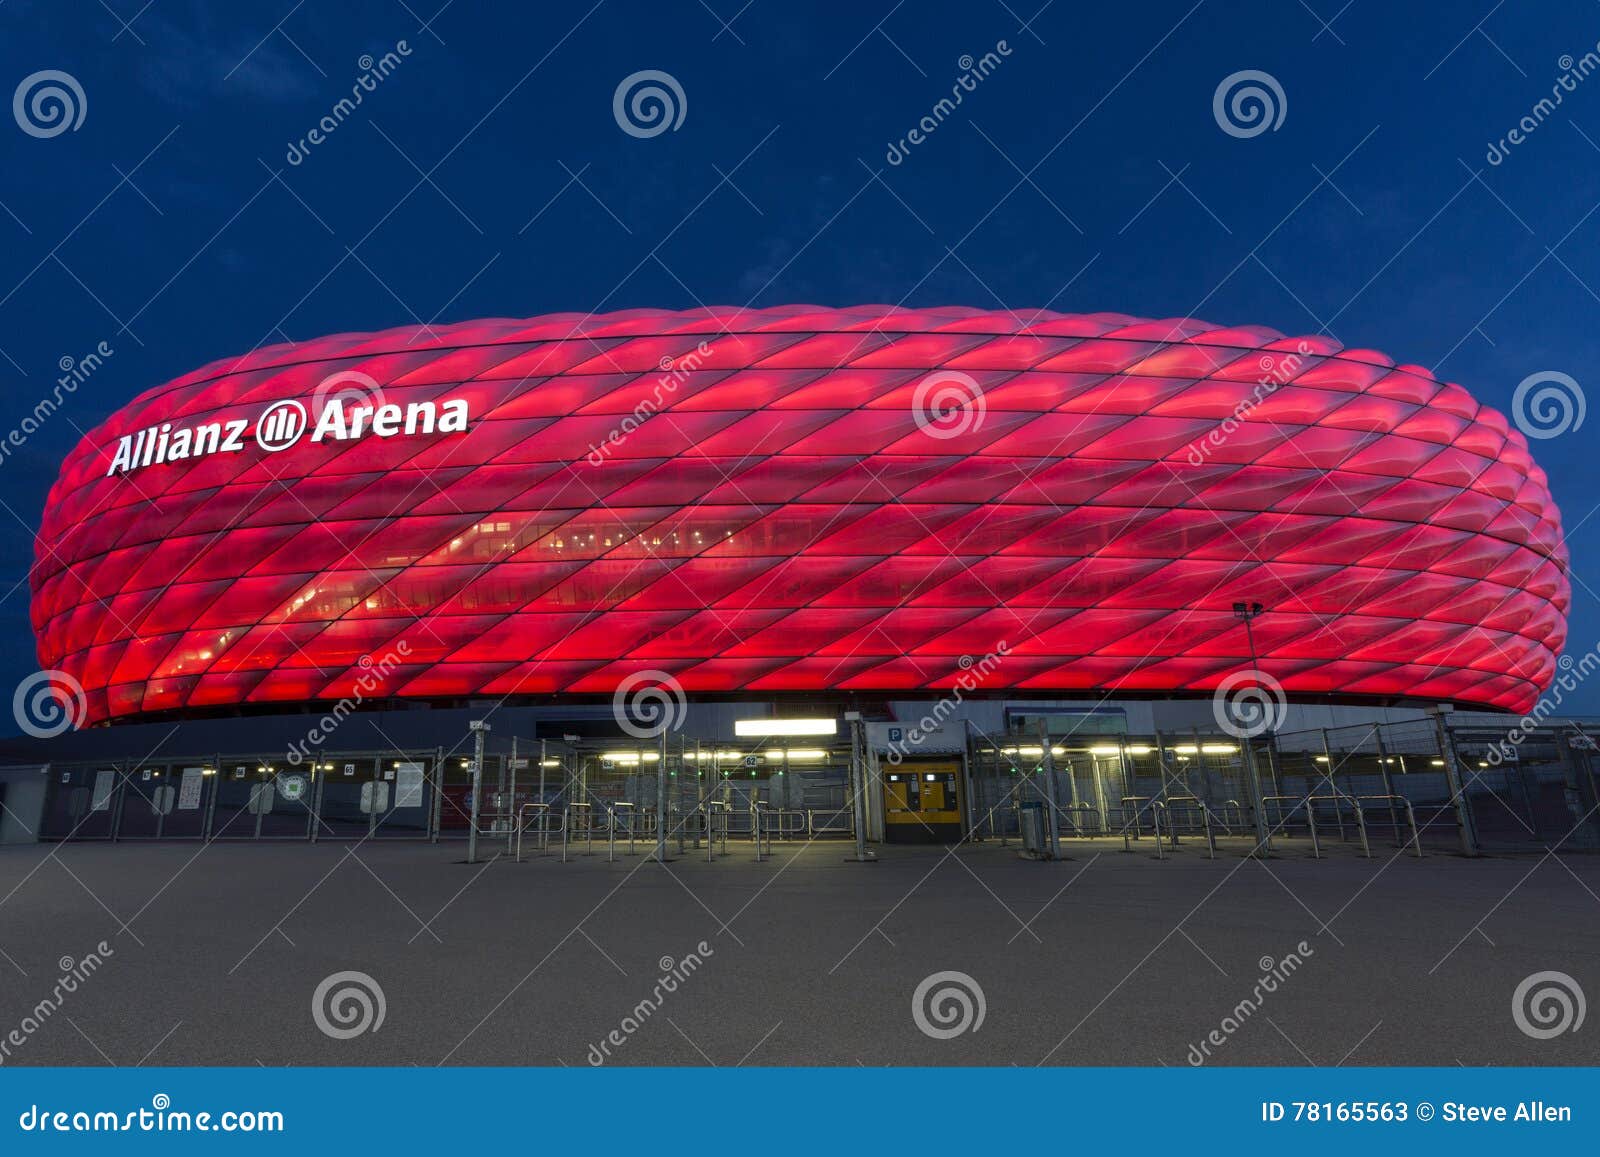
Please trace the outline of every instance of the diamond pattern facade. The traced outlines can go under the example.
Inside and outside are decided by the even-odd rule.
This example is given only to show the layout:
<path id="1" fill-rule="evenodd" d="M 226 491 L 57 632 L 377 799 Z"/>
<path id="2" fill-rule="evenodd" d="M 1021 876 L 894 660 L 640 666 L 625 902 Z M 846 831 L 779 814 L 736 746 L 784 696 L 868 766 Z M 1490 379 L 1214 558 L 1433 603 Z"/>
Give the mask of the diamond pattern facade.
<path id="1" fill-rule="evenodd" d="M 31 584 L 40 662 L 80 680 L 92 720 L 354 697 L 607 696 L 632 672 L 667 671 L 690 692 L 905 691 L 950 687 L 1003 640 L 1008 654 L 982 681 L 985 691 L 1203 693 L 1252 662 L 1236 600 L 1267 607 L 1253 626 L 1257 665 L 1293 695 L 1433 699 L 1525 710 L 1554 674 L 1570 594 L 1558 512 L 1523 437 L 1458 386 L 1372 351 L 1189 320 L 934 309 L 789 307 L 553 316 L 329 337 L 216 363 L 142 395 L 89 435 L 68 458 L 47 502 Z M 270 406 L 297 400 L 308 426 L 286 449 L 264 449 Z M 364 398 L 366 429 L 312 436 L 330 400 Z M 437 416 L 451 400 L 466 402 L 464 431 Z"/>

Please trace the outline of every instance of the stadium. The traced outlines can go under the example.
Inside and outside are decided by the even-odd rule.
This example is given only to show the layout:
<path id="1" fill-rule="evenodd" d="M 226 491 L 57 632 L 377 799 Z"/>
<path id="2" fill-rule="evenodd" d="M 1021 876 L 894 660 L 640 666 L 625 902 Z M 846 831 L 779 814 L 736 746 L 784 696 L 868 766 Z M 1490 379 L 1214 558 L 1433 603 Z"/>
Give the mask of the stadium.
<path id="1" fill-rule="evenodd" d="M 40 722 L 11 755 L 47 761 L 48 775 L 12 774 L 8 798 L 36 809 L 44 838 L 399 837 L 566 835 L 807 838 L 845 833 L 864 843 L 1023 837 L 1033 853 L 1057 854 L 1061 838 L 1262 839 L 1277 831 L 1375 830 L 1417 850 L 1521 840 L 1495 805 L 1513 797 L 1518 827 L 1564 831 L 1595 793 L 1583 726 L 1540 716 L 1510 764 L 1493 752 L 1558 674 L 1570 594 L 1559 513 L 1522 434 L 1459 386 L 1375 351 L 1258 328 L 1110 315 L 797 306 L 556 315 L 334 336 L 225 358 L 142 394 L 87 434 L 63 465 L 45 509 L 31 581 L 42 709 L 80 730 Z"/>

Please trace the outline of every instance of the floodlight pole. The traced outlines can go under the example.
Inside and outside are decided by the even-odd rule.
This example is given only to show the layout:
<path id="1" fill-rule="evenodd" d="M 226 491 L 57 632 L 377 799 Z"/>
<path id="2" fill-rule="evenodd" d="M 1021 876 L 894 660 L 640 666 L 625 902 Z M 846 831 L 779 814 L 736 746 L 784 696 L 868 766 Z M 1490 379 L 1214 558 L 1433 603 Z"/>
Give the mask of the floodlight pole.
<path id="1" fill-rule="evenodd" d="M 1258 838 L 1257 853 L 1264 856 L 1271 853 L 1270 841 L 1271 835 L 1267 820 L 1260 771 L 1253 742 L 1253 736 L 1246 734 L 1242 738 L 1250 784 Z M 1263 612 L 1264 608 L 1260 602 L 1234 602 L 1232 611 L 1245 625 L 1252 672 L 1259 675 L 1260 670 L 1253 640 L 1252 620 Z M 1268 715 L 1269 734 L 1276 730 L 1276 721 Z"/>
<path id="2" fill-rule="evenodd" d="M 1041 744 L 1041 768 L 1045 783 L 1045 802 L 1047 810 L 1046 821 L 1048 825 L 1046 846 L 1050 860 L 1060 859 L 1060 839 L 1058 819 L 1058 807 L 1052 747 L 1046 719 L 1041 715 L 1038 726 Z"/>
<path id="3" fill-rule="evenodd" d="M 505 768 L 502 772 L 501 778 L 504 782 L 509 775 L 509 793 L 503 814 L 507 817 L 506 830 L 506 852 L 509 856 L 513 850 L 514 829 L 521 823 L 516 801 L 516 775 L 518 756 L 518 737 L 513 735 L 511 742 L 511 752 Z"/>
<path id="4" fill-rule="evenodd" d="M 867 848 L 866 817 L 866 800 L 867 762 L 865 748 L 866 737 L 865 725 L 858 712 L 846 712 L 845 718 L 851 733 L 851 772 L 855 845 L 855 855 L 850 858 L 857 862 L 873 862 L 876 858 Z"/>
<path id="5" fill-rule="evenodd" d="M 468 723 L 474 737 L 474 752 L 471 781 L 472 801 L 471 806 L 467 862 L 476 864 L 477 838 L 480 819 L 482 776 L 482 770 L 486 735 L 490 729 L 488 723 L 482 720 L 475 720 Z"/>
<path id="6" fill-rule="evenodd" d="M 660 734 L 660 746 L 657 771 L 657 824 L 656 857 L 658 862 L 664 865 L 668 862 L 667 852 L 668 834 L 668 807 L 667 730 L 664 726 Z"/>

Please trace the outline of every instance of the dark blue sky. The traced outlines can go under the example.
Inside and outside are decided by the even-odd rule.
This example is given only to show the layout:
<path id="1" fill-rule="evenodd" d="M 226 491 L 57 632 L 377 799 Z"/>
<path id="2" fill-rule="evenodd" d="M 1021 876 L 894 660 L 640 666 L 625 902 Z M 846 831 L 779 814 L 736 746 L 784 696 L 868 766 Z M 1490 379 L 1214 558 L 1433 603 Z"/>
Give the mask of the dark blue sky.
<path id="1" fill-rule="evenodd" d="M 32 671 L 26 572 L 45 491 L 81 433 L 139 391 L 211 360 L 268 342 L 410 323 L 652 306 L 891 303 L 1121 312 L 1331 334 L 1435 369 L 1506 413 L 1523 378 L 1554 369 L 1588 386 L 1600 324 L 1600 73 L 1579 82 L 1498 166 L 1484 157 L 1600 38 L 1600 6 L 1586 0 L 1508 5 L 1321 1 L 1107 5 L 985 0 L 956 4 L 598 3 L 498 6 L 435 0 L 204 5 L 178 0 L 11 0 L 0 8 L 4 93 L 41 69 L 70 73 L 88 103 L 79 129 L 40 139 L 0 116 L 0 431 L 14 429 L 52 389 L 60 363 L 108 342 L 115 353 L 25 445 L 0 462 L 0 688 Z M 1571 651 L 1587 651 L 1600 633 L 1600 535 L 1590 427 L 1533 444 L 1564 514 L 1574 566 Z M 687 97 L 682 126 L 646 140 L 621 132 L 611 108 L 618 82 L 645 68 L 671 73 Z M 1271 73 L 1286 96 L 1283 124 L 1249 139 L 1224 134 L 1212 112 L 1221 79 L 1245 69 Z M 884 154 L 951 90 L 964 66 L 1005 40 L 1011 53 L 901 165 Z M 405 40 L 411 54 L 298 166 L 285 155 L 355 85 L 364 65 Z"/>

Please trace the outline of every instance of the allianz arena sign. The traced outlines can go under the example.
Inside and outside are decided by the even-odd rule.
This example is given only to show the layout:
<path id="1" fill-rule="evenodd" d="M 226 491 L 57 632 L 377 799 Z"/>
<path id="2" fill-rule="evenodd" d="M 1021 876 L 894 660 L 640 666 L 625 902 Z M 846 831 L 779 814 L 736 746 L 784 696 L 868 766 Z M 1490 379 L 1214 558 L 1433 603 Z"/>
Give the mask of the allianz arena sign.
<path id="1" fill-rule="evenodd" d="M 251 443 L 270 454 L 285 450 L 299 443 L 310 428 L 310 442 L 349 442 L 369 436 L 386 438 L 466 432 L 470 423 L 469 405 L 465 399 L 411 402 L 404 405 L 369 400 L 359 405 L 337 395 L 321 403 L 313 423 L 306 404 L 296 399 L 278 400 L 265 407 L 256 417 L 212 421 L 186 426 L 163 423 L 119 437 L 106 476 L 125 474 L 154 465 L 242 451 Z"/>

